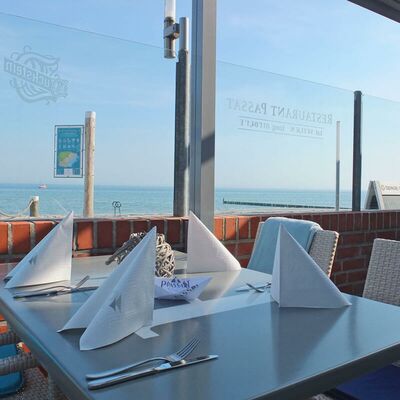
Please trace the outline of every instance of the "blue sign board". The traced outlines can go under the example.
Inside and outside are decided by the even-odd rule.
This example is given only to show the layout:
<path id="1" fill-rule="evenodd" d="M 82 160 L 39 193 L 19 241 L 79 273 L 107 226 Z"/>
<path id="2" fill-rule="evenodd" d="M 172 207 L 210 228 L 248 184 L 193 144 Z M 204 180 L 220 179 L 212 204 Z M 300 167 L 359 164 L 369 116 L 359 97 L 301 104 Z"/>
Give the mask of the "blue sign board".
<path id="1" fill-rule="evenodd" d="M 83 177 L 83 142 L 84 126 L 78 125 L 55 125 L 55 142 L 54 140 L 55 147 L 54 177 L 57 178 L 63 177 L 74 178 L 79 178 Z"/>

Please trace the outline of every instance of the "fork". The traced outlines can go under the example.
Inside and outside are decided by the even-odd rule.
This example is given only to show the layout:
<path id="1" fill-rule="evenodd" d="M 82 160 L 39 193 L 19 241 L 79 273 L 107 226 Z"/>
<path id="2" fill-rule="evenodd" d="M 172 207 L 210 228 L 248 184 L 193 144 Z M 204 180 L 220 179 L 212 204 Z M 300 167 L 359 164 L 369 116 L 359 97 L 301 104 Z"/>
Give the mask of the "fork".
<path id="1" fill-rule="evenodd" d="M 24 294 L 32 295 L 37 294 L 39 295 L 41 292 L 45 292 L 53 290 L 60 289 L 60 291 L 67 291 L 77 289 L 79 288 L 90 279 L 90 275 L 87 275 L 76 284 L 71 286 L 61 285 L 57 285 L 35 290 L 19 292 L 16 292 L 14 296 L 19 297 L 24 297 Z"/>
<path id="2" fill-rule="evenodd" d="M 249 283 L 246 283 L 246 285 L 257 292 L 261 293 L 265 292 L 266 289 L 268 285 L 266 285 L 263 287 L 257 287 Z"/>
<path id="3" fill-rule="evenodd" d="M 115 375 L 137 367 L 150 362 L 156 361 L 160 361 L 173 362 L 180 361 L 187 357 L 196 348 L 200 341 L 199 339 L 193 338 L 181 349 L 176 352 L 169 354 L 171 355 L 150 358 L 122 367 L 112 369 L 98 373 L 87 374 L 85 379 L 90 380 L 97 379 Z"/>

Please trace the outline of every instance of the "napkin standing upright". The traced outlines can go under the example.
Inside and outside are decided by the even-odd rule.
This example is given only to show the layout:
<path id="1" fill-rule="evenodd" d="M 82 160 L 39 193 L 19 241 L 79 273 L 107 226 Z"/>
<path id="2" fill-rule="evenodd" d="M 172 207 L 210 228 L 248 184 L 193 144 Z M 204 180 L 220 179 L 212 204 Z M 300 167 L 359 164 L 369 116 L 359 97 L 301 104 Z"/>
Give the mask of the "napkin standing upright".
<path id="1" fill-rule="evenodd" d="M 271 293 L 272 298 L 282 307 L 330 308 L 340 308 L 351 304 L 310 256 L 296 241 L 282 225 L 279 230 L 277 245 L 272 276 Z"/>
<path id="2" fill-rule="evenodd" d="M 225 247 L 191 211 L 189 216 L 188 239 L 187 249 L 188 253 L 187 260 L 187 273 L 204 272 L 219 272 L 231 270 L 240 270 L 241 268 L 240 264 L 230 252 Z"/>
<path id="3" fill-rule="evenodd" d="M 143 239 L 123 260 L 110 275 L 107 279 L 91 296 L 72 317 L 59 332 L 70 329 L 86 328 L 80 340 L 80 350 L 90 350 L 105 346 L 116 342 L 128 336 L 144 326 L 151 324 L 153 315 L 154 303 L 154 282 L 156 255 L 156 228 L 153 228 Z"/>
<path id="4" fill-rule="evenodd" d="M 42 239 L 18 264 L 5 278 L 8 281 L 4 288 L 10 288 L 51 283 L 69 280 L 71 279 L 72 245 L 73 231 L 73 212 L 71 212 Z"/>

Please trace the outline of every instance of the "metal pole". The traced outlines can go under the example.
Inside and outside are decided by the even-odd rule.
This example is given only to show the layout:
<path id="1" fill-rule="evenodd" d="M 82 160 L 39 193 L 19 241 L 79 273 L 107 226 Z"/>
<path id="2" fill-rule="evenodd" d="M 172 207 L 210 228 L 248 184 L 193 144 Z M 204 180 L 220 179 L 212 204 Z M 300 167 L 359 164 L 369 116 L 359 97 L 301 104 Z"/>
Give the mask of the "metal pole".
<path id="1" fill-rule="evenodd" d="M 340 207 L 340 121 L 336 121 L 336 206 L 335 204 L 336 211 L 339 211 Z"/>
<path id="2" fill-rule="evenodd" d="M 361 136 L 362 132 L 362 91 L 354 91 L 354 114 L 353 137 L 353 175 L 352 198 L 352 211 L 360 211 L 361 207 L 361 184 L 362 162 Z"/>
<path id="3" fill-rule="evenodd" d="M 192 0 L 192 19 L 193 27 L 192 31 L 191 94 L 191 125 L 190 148 L 190 208 L 202 221 L 212 232 L 214 225 L 215 179 L 214 175 L 215 171 L 215 89 L 216 67 L 216 0 Z"/>
<path id="4" fill-rule="evenodd" d="M 94 164 L 95 142 L 96 117 L 96 113 L 92 111 L 88 111 L 85 115 L 85 166 L 84 189 L 84 204 L 83 217 L 94 217 Z"/>
<path id="5" fill-rule="evenodd" d="M 180 47 L 178 55 L 178 61 L 176 64 L 176 88 L 175 111 L 175 154 L 174 177 L 174 199 L 173 216 L 183 216 L 188 215 L 189 207 L 189 142 L 190 108 L 190 72 L 189 49 L 189 21 L 187 17 L 179 19 L 179 28 L 180 34 L 179 39 Z"/>
<path id="6" fill-rule="evenodd" d="M 34 196 L 31 198 L 30 207 L 30 216 L 33 217 L 39 217 L 39 196 Z"/>

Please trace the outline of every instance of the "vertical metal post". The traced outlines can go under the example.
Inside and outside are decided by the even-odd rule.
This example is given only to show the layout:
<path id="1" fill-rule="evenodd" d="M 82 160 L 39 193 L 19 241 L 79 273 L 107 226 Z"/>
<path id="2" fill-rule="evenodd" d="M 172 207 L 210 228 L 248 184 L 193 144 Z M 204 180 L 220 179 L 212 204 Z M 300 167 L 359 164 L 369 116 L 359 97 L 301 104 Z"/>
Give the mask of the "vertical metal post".
<path id="1" fill-rule="evenodd" d="M 335 205 L 336 211 L 339 211 L 340 207 L 340 121 L 336 121 L 336 198 Z"/>
<path id="2" fill-rule="evenodd" d="M 180 18 L 179 23 L 179 39 L 180 47 L 178 55 L 178 61 L 176 64 L 176 88 L 175 111 L 175 147 L 174 180 L 174 193 L 173 216 L 183 216 L 188 215 L 189 207 L 189 139 L 190 117 L 190 72 L 189 49 L 189 22 L 188 18 Z"/>
<path id="3" fill-rule="evenodd" d="M 94 217 L 94 164 L 95 142 L 96 117 L 96 113 L 92 111 L 88 111 L 85 115 L 85 165 L 84 188 L 84 204 L 83 217 Z"/>
<path id="4" fill-rule="evenodd" d="M 361 133 L 362 134 L 362 91 L 354 91 L 354 114 L 353 137 L 353 173 L 352 196 L 352 211 L 360 211 L 361 207 L 361 184 L 362 162 Z"/>
<path id="5" fill-rule="evenodd" d="M 191 115 L 190 160 L 190 208 L 212 232 L 214 224 L 215 180 L 215 91 L 216 69 L 216 0 L 192 0 L 192 21 L 193 25 L 192 34 Z"/>

